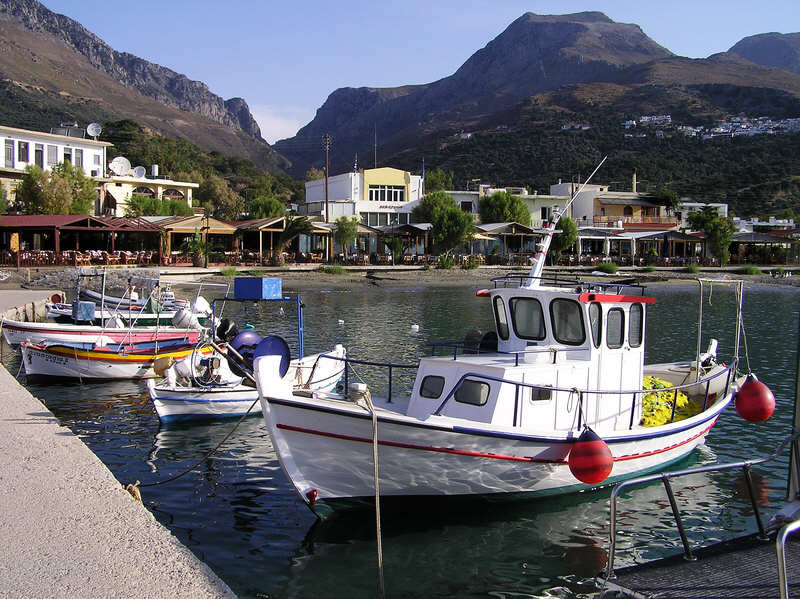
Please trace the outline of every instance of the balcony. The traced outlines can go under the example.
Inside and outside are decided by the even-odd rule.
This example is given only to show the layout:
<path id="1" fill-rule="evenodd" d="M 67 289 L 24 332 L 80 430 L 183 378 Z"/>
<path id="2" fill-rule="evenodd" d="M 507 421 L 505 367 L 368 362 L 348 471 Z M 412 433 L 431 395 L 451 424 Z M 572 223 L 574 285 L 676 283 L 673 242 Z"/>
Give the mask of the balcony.
<path id="1" fill-rule="evenodd" d="M 627 228 L 633 226 L 638 226 L 653 227 L 657 226 L 664 227 L 676 227 L 680 219 L 676 216 L 593 216 L 593 222 L 594 226 L 601 227 L 617 226 L 620 222 L 623 228 Z"/>

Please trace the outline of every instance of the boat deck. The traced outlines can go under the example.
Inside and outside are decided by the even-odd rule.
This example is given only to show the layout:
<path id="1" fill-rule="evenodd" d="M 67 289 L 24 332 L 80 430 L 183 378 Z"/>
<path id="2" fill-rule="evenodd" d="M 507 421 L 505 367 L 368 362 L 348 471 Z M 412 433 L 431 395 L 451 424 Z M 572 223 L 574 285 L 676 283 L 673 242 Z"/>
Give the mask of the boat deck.
<path id="1" fill-rule="evenodd" d="M 611 581 L 611 586 L 601 596 L 606 599 L 626 597 L 635 598 L 684 599 L 715 599 L 719 598 L 756 599 L 780 598 L 776 553 L 775 534 L 767 541 L 759 540 L 755 534 L 696 551 L 697 561 L 687 561 L 680 555 L 659 560 L 650 563 L 617 570 L 617 578 Z M 800 538 L 790 538 L 785 545 L 786 570 L 790 595 L 800 596 Z"/>

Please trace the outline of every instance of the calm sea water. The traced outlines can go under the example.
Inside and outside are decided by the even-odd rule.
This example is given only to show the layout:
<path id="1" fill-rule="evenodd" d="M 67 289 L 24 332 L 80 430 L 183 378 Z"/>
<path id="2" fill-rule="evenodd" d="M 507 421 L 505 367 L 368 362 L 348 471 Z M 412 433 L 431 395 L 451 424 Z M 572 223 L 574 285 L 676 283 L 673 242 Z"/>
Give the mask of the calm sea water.
<path id="1" fill-rule="evenodd" d="M 364 512 L 319 522 L 297 498 L 281 470 L 260 416 L 247 419 L 220 450 L 186 476 L 168 484 L 142 488 L 143 501 L 156 517 L 242 597 L 376 597 L 376 549 L 373 512 Z M 606 564 L 609 489 L 589 493 L 519 503 L 473 502 L 408 503 L 405 509 L 383 514 L 384 580 L 388 597 L 580 597 L 580 580 L 596 575 Z M 370 289 L 304 292 L 307 354 L 328 349 L 342 342 L 354 358 L 410 362 L 426 352 L 428 342 L 462 339 L 469 329 L 493 329 L 487 300 L 476 298 L 472 289 Z M 160 425 L 141 382 L 29 386 L 29 390 L 98 455 L 121 482 L 155 483 L 180 472 L 202 459 L 232 429 L 233 421 L 168 427 Z M 771 421 L 756 425 L 740 420 L 733 409 L 727 410 L 702 447 L 677 467 L 758 457 L 773 449 L 790 431 L 793 406 L 800 294 L 791 288 L 748 288 L 745 293 L 745 324 L 750 366 L 773 390 L 779 404 Z M 675 490 L 691 540 L 709 543 L 756 530 L 741 476 L 702 474 L 680 481 Z M 625 493 L 621 506 L 617 567 L 680 552 L 680 543 L 662 486 L 658 483 Z M 647 314 L 648 362 L 687 359 L 695 352 L 697 317 L 697 289 L 691 285 L 649 288 L 658 301 Z M 294 308 L 288 304 L 283 312 L 274 306 L 226 306 L 226 315 L 255 325 L 260 333 L 280 333 L 296 348 Z M 731 291 L 716 286 L 704 305 L 705 330 L 721 329 L 719 355 L 726 362 L 731 356 L 735 307 Z M 754 473 L 759 495 L 769 517 L 785 496 L 787 460 L 782 459 Z M 19 370 L 19 359 L 6 352 L 6 365 L 13 374 Z M 376 393 L 386 381 L 377 380 L 370 383 Z M 399 384 L 411 385 L 409 374 Z"/>

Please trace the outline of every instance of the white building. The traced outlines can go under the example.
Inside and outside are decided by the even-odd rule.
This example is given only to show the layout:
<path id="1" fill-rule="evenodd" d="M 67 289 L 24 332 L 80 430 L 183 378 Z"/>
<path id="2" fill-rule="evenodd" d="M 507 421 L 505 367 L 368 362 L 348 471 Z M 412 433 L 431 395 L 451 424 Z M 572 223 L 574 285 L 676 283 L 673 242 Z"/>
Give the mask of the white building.
<path id="1" fill-rule="evenodd" d="M 124 216 L 128 204 L 134 195 L 142 195 L 156 198 L 162 201 L 168 199 L 185 201 L 190 208 L 193 206 L 193 193 L 200 185 L 196 183 L 175 181 L 165 176 L 158 175 L 157 165 L 152 165 L 151 175 L 138 177 L 132 174 L 119 176 L 113 175 L 102 181 L 101 189 L 95 209 L 95 214 L 105 216 Z"/>
<path id="2" fill-rule="evenodd" d="M 363 223 L 370 226 L 377 226 L 395 224 L 409 224 L 411 212 L 422 197 L 422 184 L 421 177 L 398 169 L 385 167 L 373 169 L 368 169 L 336 175 L 328 178 L 328 196 L 326 217 L 325 178 L 305 182 L 306 203 L 299 206 L 299 214 L 320 217 L 323 221 L 334 222 L 341 216 L 355 216 Z"/>
<path id="3" fill-rule="evenodd" d="M 706 207 L 714 209 L 721 218 L 728 218 L 728 204 L 724 203 L 709 203 L 685 201 L 681 201 L 676 212 L 679 219 L 679 228 L 684 229 L 689 229 L 690 227 L 688 220 L 689 214 L 702 211 Z"/>
<path id="4" fill-rule="evenodd" d="M 37 165 L 44 171 L 48 171 L 61 162 L 68 162 L 82 169 L 86 176 L 94 178 L 102 178 L 106 175 L 107 149 L 113 144 L 84 137 L 86 130 L 75 127 L 64 127 L 56 129 L 54 133 L 46 133 L 4 126 L 0 126 L 0 145 L 3 149 L 2 162 L 0 166 L 0 179 L 10 192 L 9 203 L 13 200 L 15 190 L 24 173 L 25 168 L 30 165 Z"/>

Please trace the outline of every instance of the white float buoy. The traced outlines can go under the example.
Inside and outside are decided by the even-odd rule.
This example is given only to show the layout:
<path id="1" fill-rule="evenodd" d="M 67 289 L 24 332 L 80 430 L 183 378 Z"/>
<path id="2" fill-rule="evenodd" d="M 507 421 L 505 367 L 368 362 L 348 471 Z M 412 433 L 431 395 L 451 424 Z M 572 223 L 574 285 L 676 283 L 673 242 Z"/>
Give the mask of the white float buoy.
<path id="1" fill-rule="evenodd" d="M 340 325 L 340 326 L 344 324 L 344 320 L 340 319 L 338 321 L 338 325 Z"/>
<path id="2" fill-rule="evenodd" d="M 419 330 L 419 325 L 417 324 L 412 324 L 411 327 L 410 326 L 412 332 L 418 332 Z"/>

